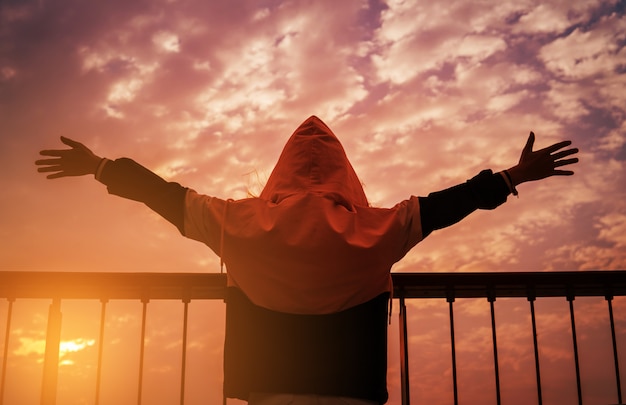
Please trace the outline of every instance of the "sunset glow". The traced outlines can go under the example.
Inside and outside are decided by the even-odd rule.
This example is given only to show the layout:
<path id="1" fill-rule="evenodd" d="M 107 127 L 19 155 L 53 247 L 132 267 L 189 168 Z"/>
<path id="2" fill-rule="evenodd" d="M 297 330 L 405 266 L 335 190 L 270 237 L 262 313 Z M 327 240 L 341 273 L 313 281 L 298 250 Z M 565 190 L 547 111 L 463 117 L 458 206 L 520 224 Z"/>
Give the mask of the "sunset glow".
<path id="1" fill-rule="evenodd" d="M 465 181 L 484 169 L 503 170 L 515 165 L 531 129 L 537 136 L 537 149 L 568 138 L 580 151 L 575 175 L 520 185 L 519 195 L 493 211 L 478 211 L 458 225 L 431 234 L 392 269 L 396 272 L 486 272 L 626 269 L 626 2 L 622 0 L 425 1 L 409 0 L 306 1 L 182 0 L 77 2 L 68 0 L 10 0 L 0 2 L 0 182 L 0 271 L 220 272 L 219 259 L 206 246 L 182 237 L 174 227 L 141 204 L 108 195 L 105 187 L 90 176 L 49 181 L 33 165 L 41 149 L 61 148 L 60 134 L 81 142 L 107 158 L 130 157 L 164 177 L 208 195 L 237 199 L 259 194 L 291 132 L 313 113 L 326 122 L 340 138 L 373 206 L 389 207 L 413 194 L 421 196 Z M 100 301 L 64 301 L 59 378 L 59 404 L 93 404 L 98 347 L 104 351 L 101 405 L 135 402 L 142 303 L 121 300 L 107 304 L 105 341 L 99 342 Z M 446 301 L 424 300 L 409 303 L 412 380 L 415 403 L 451 404 L 451 375 Z M 5 403 L 39 403 L 38 380 L 41 376 L 49 300 L 16 300 L 11 325 Z M 182 304 L 152 301 L 147 312 L 145 404 L 177 403 L 180 370 Z M 223 332 L 223 301 L 190 303 L 188 404 L 220 402 Z M 457 309 L 461 393 L 468 403 L 494 402 L 488 301 L 459 300 Z M 524 300 L 497 300 L 505 404 L 526 404 L 536 400 L 528 303 Z M 537 300 L 546 404 L 563 404 L 576 396 L 566 299 Z M 614 403 L 614 383 L 599 364 L 611 362 L 605 299 L 576 299 L 587 404 Z M 396 315 L 390 328 L 389 405 L 399 404 Z M 626 301 L 619 297 L 614 304 L 617 333 L 626 336 Z M 0 331 L 4 331 L 8 302 L 0 301 Z M 626 341 L 620 344 L 622 369 L 626 372 Z"/>

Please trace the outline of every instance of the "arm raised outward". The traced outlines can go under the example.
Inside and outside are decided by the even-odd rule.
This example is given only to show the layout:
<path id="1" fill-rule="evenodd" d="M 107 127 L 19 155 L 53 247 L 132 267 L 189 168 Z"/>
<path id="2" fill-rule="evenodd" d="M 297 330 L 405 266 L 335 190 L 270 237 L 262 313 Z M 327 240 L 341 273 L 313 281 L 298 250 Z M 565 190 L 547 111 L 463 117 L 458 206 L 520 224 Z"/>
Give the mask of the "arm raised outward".
<path id="1" fill-rule="evenodd" d="M 558 169 L 578 162 L 578 158 L 569 157 L 579 152 L 577 148 L 563 149 L 571 145 L 571 141 L 559 142 L 537 151 L 533 151 L 535 136 L 532 131 L 522 152 L 518 164 L 507 170 L 495 174 L 487 169 L 465 183 L 440 191 L 432 193 L 425 197 L 420 197 L 420 213 L 422 225 L 422 232 L 424 237 L 434 230 L 449 226 L 459 221 L 477 209 L 493 209 L 505 202 L 509 194 L 517 195 L 516 185 L 526 182 L 539 180 L 553 176 L 572 176 L 574 171 Z"/>
<path id="2" fill-rule="evenodd" d="M 533 152 L 535 135 L 531 132 L 517 165 L 499 173 L 494 173 L 486 169 L 465 183 L 419 198 L 422 233 L 424 237 L 436 229 L 440 229 L 454 224 L 477 209 L 493 209 L 505 202 L 509 194 L 517 195 L 516 185 L 526 182 L 539 180 L 553 176 L 571 176 L 573 171 L 559 169 L 578 162 L 578 158 L 570 157 L 578 152 L 577 148 L 564 149 L 571 145 L 571 141 L 560 142 Z M 61 136 L 61 141 L 71 148 L 63 150 L 43 150 L 39 153 L 47 158 L 35 161 L 39 172 L 48 173 L 47 178 L 51 179 L 92 174 L 100 181 L 106 185 L 110 193 L 143 202 L 178 227 L 182 234 L 184 226 L 183 221 L 184 200 L 187 189 L 176 183 L 166 181 L 130 159 L 119 159 L 112 161 L 99 157 L 83 144 Z"/>
<path id="3" fill-rule="evenodd" d="M 97 156 L 85 145 L 67 138 L 61 137 L 62 142 L 72 149 L 58 150 L 42 150 L 40 154 L 49 158 L 37 160 L 35 164 L 39 166 L 38 171 L 48 173 L 47 178 L 52 179 L 71 176 L 94 175 L 96 179 L 106 185 L 109 193 L 130 199 L 142 202 L 176 226 L 180 232 L 184 233 L 184 201 L 187 189 L 176 182 L 168 182 L 152 172 L 130 159 L 123 158 L 113 161 Z"/>

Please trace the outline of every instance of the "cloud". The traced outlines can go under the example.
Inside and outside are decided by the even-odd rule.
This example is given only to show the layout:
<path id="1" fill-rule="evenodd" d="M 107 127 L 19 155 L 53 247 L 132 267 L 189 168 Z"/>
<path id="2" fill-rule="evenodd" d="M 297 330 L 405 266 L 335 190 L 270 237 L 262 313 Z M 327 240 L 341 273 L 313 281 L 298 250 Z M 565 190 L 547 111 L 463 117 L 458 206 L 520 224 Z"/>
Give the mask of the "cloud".
<path id="1" fill-rule="evenodd" d="M 540 33 L 561 32 L 571 25 L 571 23 L 563 9 L 550 4 L 540 4 L 520 17 L 516 25 L 515 32 L 536 33 Z"/>
<path id="2" fill-rule="evenodd" d="M 600 28 L 587 30 L 578 27 L 565 37 L 558 38 L 543 47 L 538 55 L 550 70 L 556 74 L 568 79 L 581 79 L 594 76 L 610 74 L 618 69 L 622 69 L 626 62 L 626 51 L 623 45 L 625 36 L 626 22 L 616 14 L 604 17 Z"/>
<path id="3" fill-rule="evenodd" d="M 19 356 L 28 356 L 32 354 L 39 356 L 38 362 L 43 362 L 43 356 L 45 352 L 45 339 L 35 339 L 26 337 L 19 339 L 20 344 L 18 348 L 13 351 L 13 354 Z"/>
<path id="4" fill-rule="evenodd" d="M 599 223 L 595 224 L 599 231 L 598 241 L 594 243 L 588 243 L 582 242 L 567 244 L 555 248 L 548 251 L 546 255 L 552 259 L 548 266 L 549 270 L 554 270 L 565 267 L 573 267 L 585 270 L 617 270 L 622 269 L 626 259 L 626 255 L 623 248 L 624 244 L 623 235 L 624 219 L 618 215 L 609 214 L 609 218 L 605 217 L 599 218 Z M 606 223 L 613 220 L 617 221 L 614 223 Z"/>

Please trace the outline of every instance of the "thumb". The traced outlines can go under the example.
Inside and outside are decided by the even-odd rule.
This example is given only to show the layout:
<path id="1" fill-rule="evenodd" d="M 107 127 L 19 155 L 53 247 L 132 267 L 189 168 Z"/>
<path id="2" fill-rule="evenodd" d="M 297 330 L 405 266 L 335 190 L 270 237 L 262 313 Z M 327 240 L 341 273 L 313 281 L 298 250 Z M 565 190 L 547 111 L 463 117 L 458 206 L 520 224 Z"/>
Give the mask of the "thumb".
<path id="1" fill-rule="evenodd" d="M 63 143 L 73 148 L 77 148 L 85 146 L 79 142 L 73 140 L 69 138 L 62 136 L 60 138 Z"/>
<path id="2" fill-rule="evenodd" d="M 527 140 L 526 144 L 523 149 L 522 152 L 522 159 L 531 153 L 533 149 L 535 138 L 535 133 L 531 131 Z"/>

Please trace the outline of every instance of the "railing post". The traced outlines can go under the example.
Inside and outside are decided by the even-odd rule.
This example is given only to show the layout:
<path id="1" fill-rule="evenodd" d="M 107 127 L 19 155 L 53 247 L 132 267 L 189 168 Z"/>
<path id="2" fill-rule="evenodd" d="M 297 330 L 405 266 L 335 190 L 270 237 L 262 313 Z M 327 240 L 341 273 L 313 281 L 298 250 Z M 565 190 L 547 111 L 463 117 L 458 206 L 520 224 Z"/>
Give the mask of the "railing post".
<path id="1" fill-rule="evenodd" d="M 184 405 L 185 391 L 186 367 L 187 336 L 188 322 L 188 306 L 190 301 L 189 292 L 187 291 L 183 293 L 184 312 L 183 321 L 183 331 L 182 352 L 181 373 L 180 396 L 180 405 Z"/>
<path id="2" fill-rule="evenodd" d="M 501 404 L 500 384 L 499 375 L 499 366 L 497 344 L 497 336 L 496 329 L 495 312 L 494 303 L 496 299 L 495 292 L 493 288 L 488 288 L 488 300 L 490 304 L 491 318 L 492 336 L 494 359 L 495 385 L 496 385 L 496 399 L 497 405 Z"/>
<path id="3" fill-rule="evenodd" d="M 541 385 L 540 368 L 538 347 L 538 343 L 536 321 L 534 303 L 536 299 L 536 294 L 534 288 L 528 288 L 527 298 L 530 304 L 531 320 L 532 325 L 533 341 L 534 348 L 535 366 L 537 389 L 538 401 L 538 405 L 542 405 L 542 392 Z"/>
<path id="4" fill-rule="evenodd" d="M 145 338 L 146 320 L 147 306 L 149 299 L 144 297 L 141 301 L 142 303 L 142 323 L 141 330 L 140 351 L 139 366 L 138 389 L 137 404 L 141 405 L 142 397 L 143 371 L 144 356 L 145 346 Z"/>
<path id="5" fill-rule="evenodd" d="M 621 379 L 620 380 L 619 364 L 617 348 L 617 342 L 616 338 L 614 318 L 612 305 L 613 295 L 608 293 L 605 297 L 606 301 L 607 299 L 608 306 L 610 323 L 612 339 L 613 349 L 614 362 L 616 381 L 618 404 L 622 404 Z"/>
<path id="6" fill-rule="evenodd" d="M 6 373 L 8 354 L 12 314 L 12 309 L 14 298 L 9 298 L 8 301 L 6 328 L 4 343 L 3 356 L 2 371 L 0 383 L 0 405 L 3 405 L 4 401 L 5 382 L 6 378 Z"/>
<path id="7" fill-rule="evenodd" d="M 405 299 L 404 296 L 400 296 L 400 311 L 399 315 L 400 321 L 400 335 L 401 373 L 401 383 L 402 405 L 410 405 L 410 390 L 408 344 L 407 320 Z"/>
<path id="8" fill-rule="evenodd" d="M 42 382 L 41 401 L 41 405 L 55 405 L 56 401 L 60 341 L 62 317 L 60 307 L 61 303 L 60 299 L 55 298 L 49 308 L 46 342 Z"/>
<path id="9" fill-rule="evenodd" d="M 575 298 L 574 293 L 571 288 L 567 288 L 567 301 L 569 302 L 569 306 L 571 322 L 571 327 L 572 333 L 575 364 L 576 378 L 577 386 L 578 404 L 581 405 L 583 404 L 582 399 L 582 395 L 581 380 L 580 371 L 578 350 L 576 329 L 575 324 L 574 309 L 573 302 Z"/>
<path id="10" fill-rule="evenodd" d="M 451 287 L 446 290 L 446 299 L 449 304 L 450 333 L 451 341 L 452 368 L 453 388 L 454 405 L 458 405 L 458 394 L 457 371 L 455 343 L 454 319 L 453 304 L 455 300 L 455 296 L 454 291 Z"/>
<path id="11" fill-rule="evenodd" d="M 101 301 L 101 308 L 100 327 L 98 345 L 97 373 L 96 380 L 95 405 L 99 405 L 100 391 L 101 378 L 102 364 L 102 360 L 104 341 L 105 318 L 106 312 L 106 307 L 108 300 L 104 298 Z"/>

